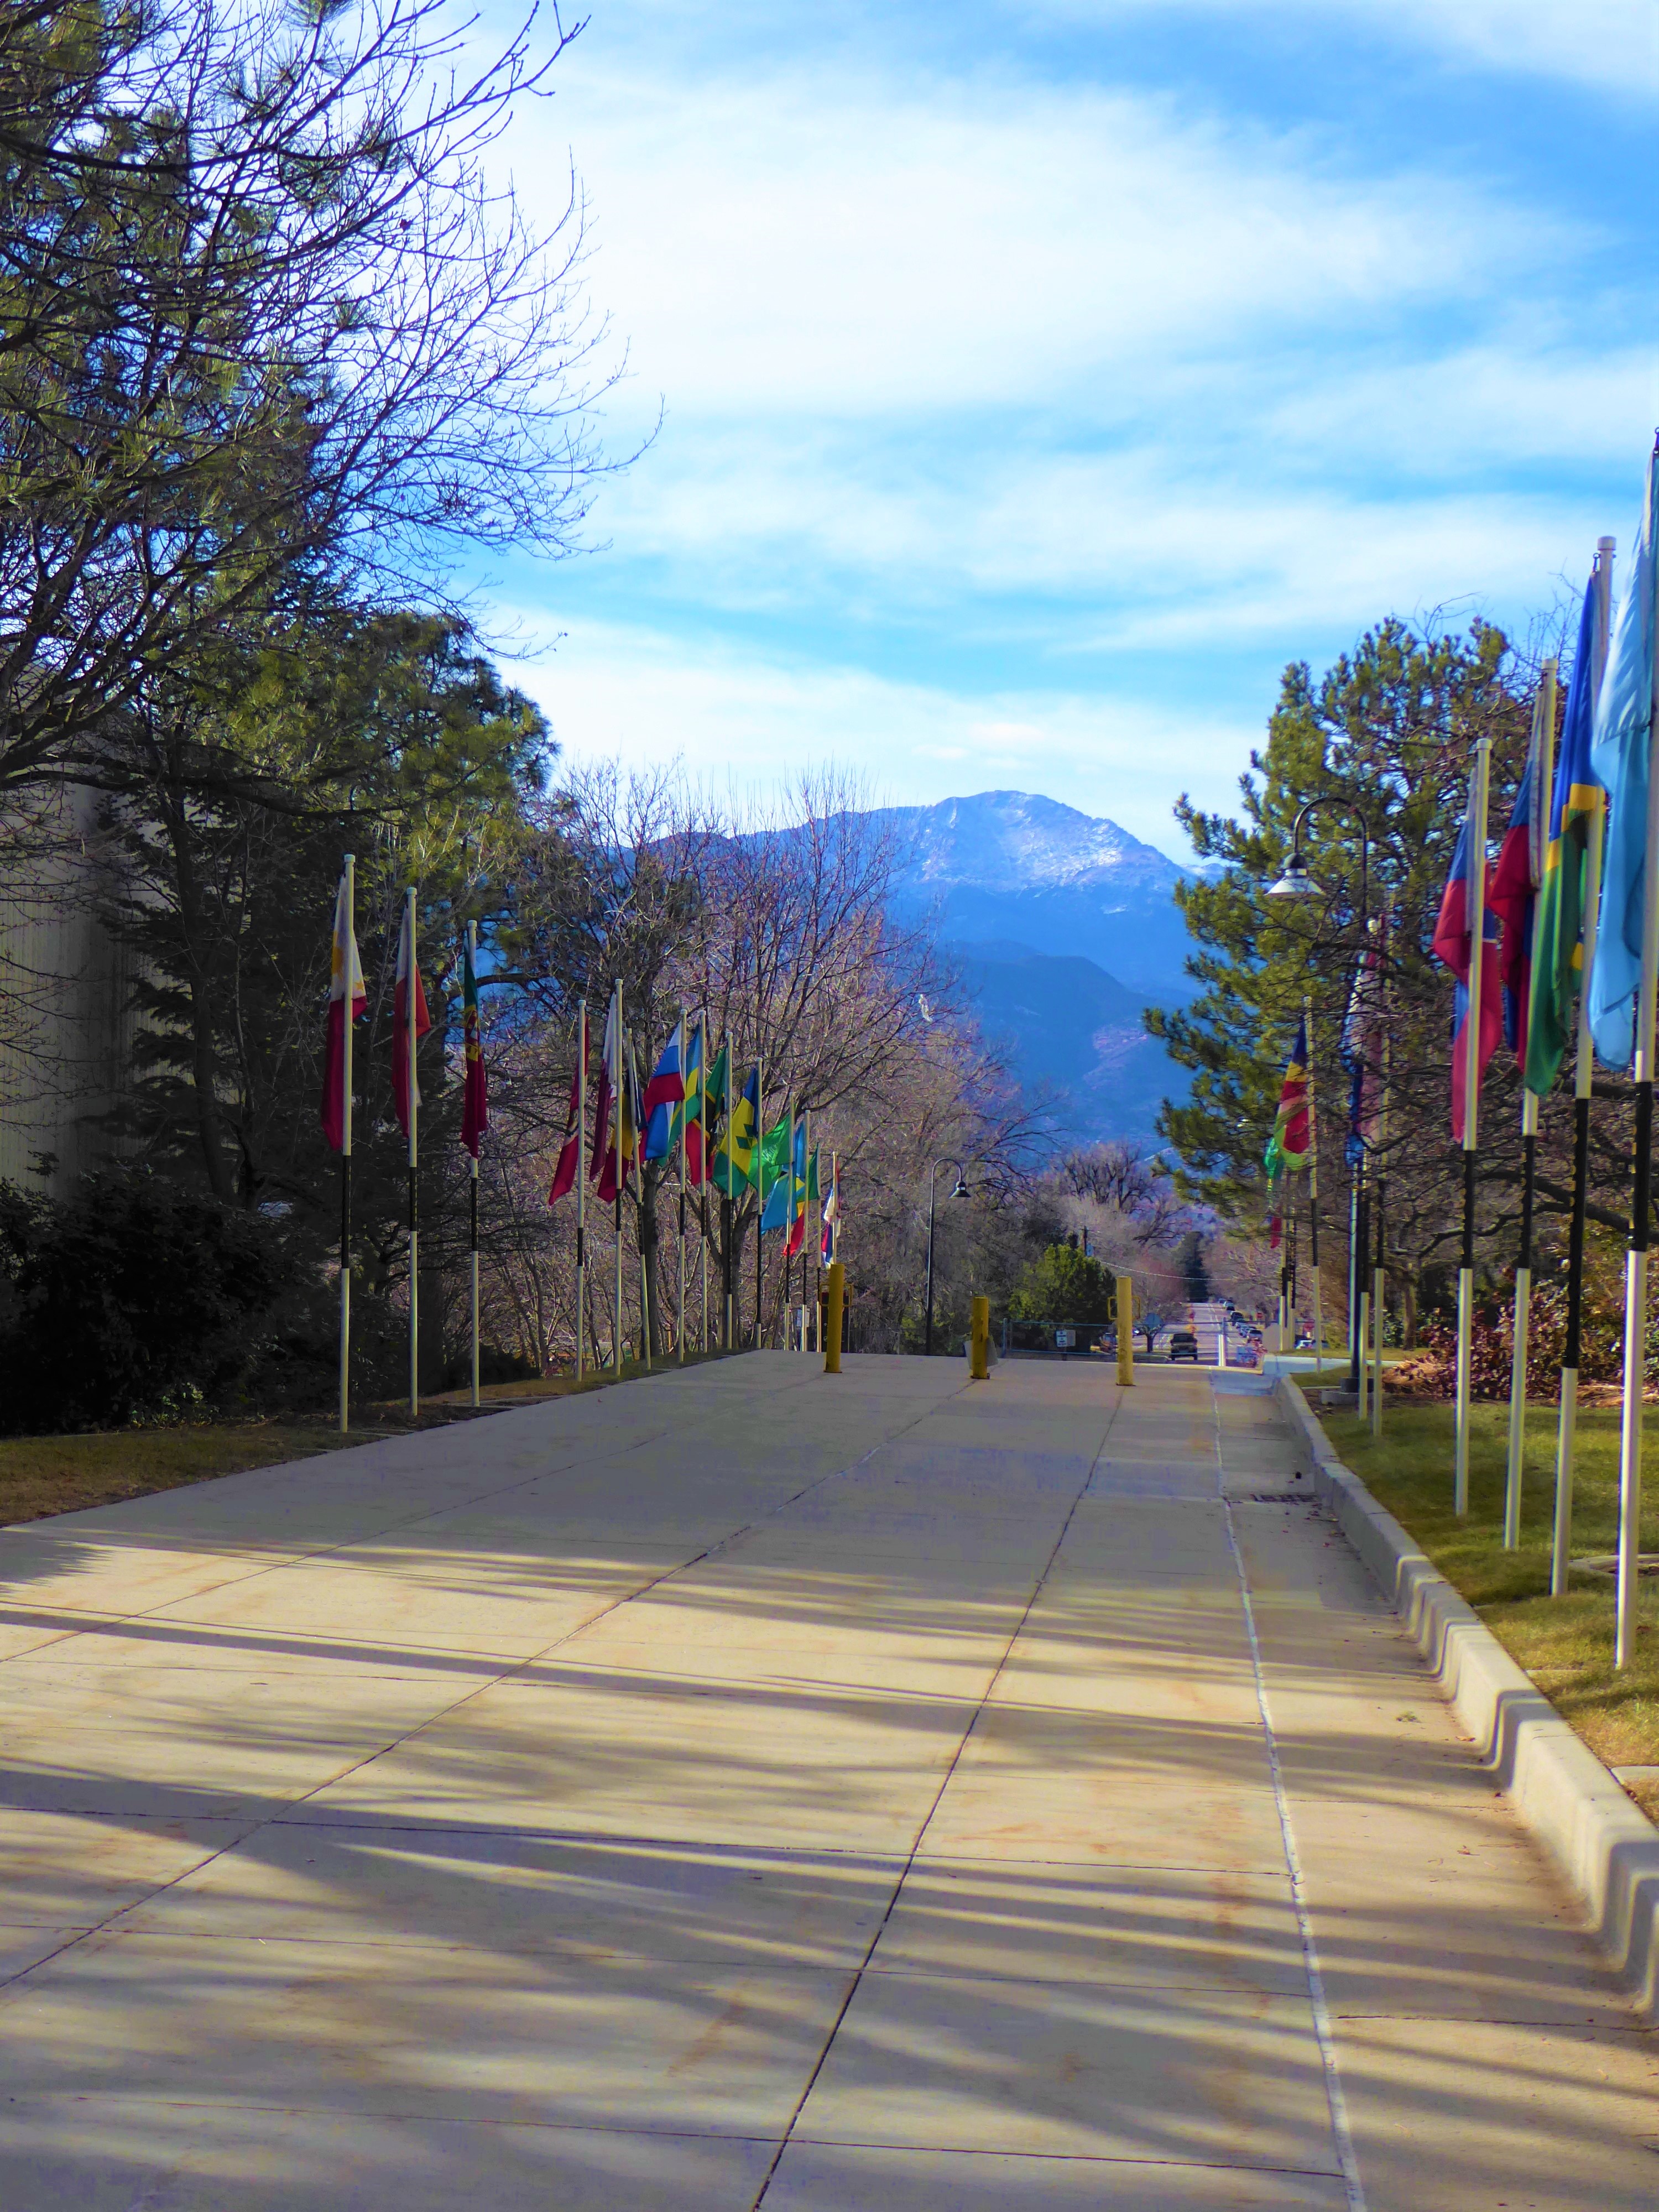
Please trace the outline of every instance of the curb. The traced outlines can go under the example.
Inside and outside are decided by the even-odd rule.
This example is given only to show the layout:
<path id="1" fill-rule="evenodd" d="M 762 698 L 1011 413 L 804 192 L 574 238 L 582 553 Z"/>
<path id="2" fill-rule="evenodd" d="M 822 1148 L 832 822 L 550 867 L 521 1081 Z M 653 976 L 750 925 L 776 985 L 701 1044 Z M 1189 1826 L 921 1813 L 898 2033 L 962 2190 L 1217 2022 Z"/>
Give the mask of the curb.
<path id="1" fill-rule="evenodd" d="M 1428 1662 L 1439 1686 L 1494 1777 L 1546 1850 L 1589 1917 L 1589 1929 L 1644 2017 L 1659 2023 L 1659 1832 L 1400 1525 L 1341 1462 L 1294 1379 L 1280 1375 L 1273 1395 L 1311 1453 L 1316 1491 Z"/>

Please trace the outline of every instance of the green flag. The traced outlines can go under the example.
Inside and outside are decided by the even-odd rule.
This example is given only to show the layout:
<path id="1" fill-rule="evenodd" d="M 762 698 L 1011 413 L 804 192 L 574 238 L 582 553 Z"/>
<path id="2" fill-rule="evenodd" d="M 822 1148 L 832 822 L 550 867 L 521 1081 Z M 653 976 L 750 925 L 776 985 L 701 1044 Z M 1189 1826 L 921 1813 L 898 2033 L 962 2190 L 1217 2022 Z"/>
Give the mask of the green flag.
<path id="1" fill-rule="evenodd" d="M 757 1187 L 763 1200 L 779 1180 L 789 1172 L 793 1123 L 792 1115 L 787 1112 L 765 1134 L 761 1146 Z"/>

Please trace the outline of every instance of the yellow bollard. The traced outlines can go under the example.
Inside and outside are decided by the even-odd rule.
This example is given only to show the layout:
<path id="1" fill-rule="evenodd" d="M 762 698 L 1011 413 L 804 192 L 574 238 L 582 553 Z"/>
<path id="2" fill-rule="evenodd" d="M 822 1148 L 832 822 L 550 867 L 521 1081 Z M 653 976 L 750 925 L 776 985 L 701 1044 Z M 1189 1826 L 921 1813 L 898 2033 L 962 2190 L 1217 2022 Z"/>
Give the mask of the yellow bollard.
<path id="1" fill-rule="evenodd" d="M 824 1373 L 840 1374 L 844 1306 L 844 1269 L 842 1262 L 833 1261 L 828 1270 L 828 1324 L 824 1355 Z"/>
<path id="2" fill-rule="evenodd" d="M 1120 1388 L 1133 1387 L 1133 1283 L 1132 1275 L 1121 1274 L 1115 1278 L 1117 1347 L 1117 1382 Z"/>
<path id="3" fill-rule="evenodd" d="M 989 1303 L 988 1297 L 975 1297 L 971 1307 L 971 1353 L 970 1380 L 988 1380 L 990 1331 Z"/>

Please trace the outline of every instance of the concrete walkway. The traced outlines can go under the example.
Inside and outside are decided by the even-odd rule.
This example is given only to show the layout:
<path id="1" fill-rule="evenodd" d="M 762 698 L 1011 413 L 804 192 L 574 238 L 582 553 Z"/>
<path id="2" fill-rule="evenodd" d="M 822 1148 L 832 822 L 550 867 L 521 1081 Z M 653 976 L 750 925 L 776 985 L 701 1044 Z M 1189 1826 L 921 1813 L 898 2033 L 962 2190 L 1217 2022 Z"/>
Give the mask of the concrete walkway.
<path id="1" fill-rule="evenodd" d="M 1152 1370 L 1122 1395 L 1091 1365 L 1008 1362 L 973 1388 L 955 1360 L 854 1359 L 837 1382 L 803 1358 L 769 1354 L 1 1534 L 0 2203 L 5 2212 L 1006 2212 L 1009 2207 L 1650 2212 L 1659 2196 L 1659 2044 L 1624 2011 L 1548 1875 L 1331 1528 L 1297 1502 L 1295 1450 L 1255 1378 Z"/>

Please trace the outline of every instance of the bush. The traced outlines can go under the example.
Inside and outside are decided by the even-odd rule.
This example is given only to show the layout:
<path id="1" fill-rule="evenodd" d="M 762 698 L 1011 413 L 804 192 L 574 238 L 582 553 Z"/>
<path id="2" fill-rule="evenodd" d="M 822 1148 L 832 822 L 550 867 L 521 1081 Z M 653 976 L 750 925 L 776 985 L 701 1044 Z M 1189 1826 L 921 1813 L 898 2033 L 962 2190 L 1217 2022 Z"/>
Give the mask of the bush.
<path id="1" fill-rule="evenodd" d="M 1103 1262 L 1066 1244 L 1054 1244 L 1027 1267 L 1008 1304 L 1011 1318 L 1057 1324 L 1067 1322 L 1106 1322 L 1114 1317 L 1114 1276 Z"/>
<path id="2" fill-rule="evenodd" d="M 1534 1290 L 1530 1303 L 1528 1336 L 1528 1396 L 1535 1402 L 1558 1403 L 1565 1334 L 1567 1294 L 1565 1284 L 1549 1284 Z M 1507 1401 L 1510 1395 L 1513 1360 L 1513 1289 L 1502 1304 L 1478 1301 L 1471 1328 L 1471 1392 L 1475 1400 Z M 1430 1398 L 1451 1399 L 1455 1392 L 1456 1322 L 1435 1316 L 1424 1322 L 1420 1353 L 1396 1372 L 1396 1386 Z M 1580 1382 L 1620 1382 L 1623 1376 L 1622 1316 L 1599 1298 L 1587 1298 L 1581 1332 Z M 1659 1376 L 1659 1342 L 1650 1333 L 1647 1362 L 1649 1388 Z"/>
<path id="3" fill-rule="evenodd" d="M 264 1219 L 182 1194 L 142 1170 L 119 1169 L 88 1175 L 72 1198 L 58 1204 L 29 1200 L 7 1188 L 0 1196 L 0 1261 L 8 1279 L 0 1318 L 0 1418 L 9 1429 L 54 1431 L 172 1417 L 222 1401 L 241 1382 L 266 1349 L 265 1323 L 292 1273 L 279 1230 Z"/>

